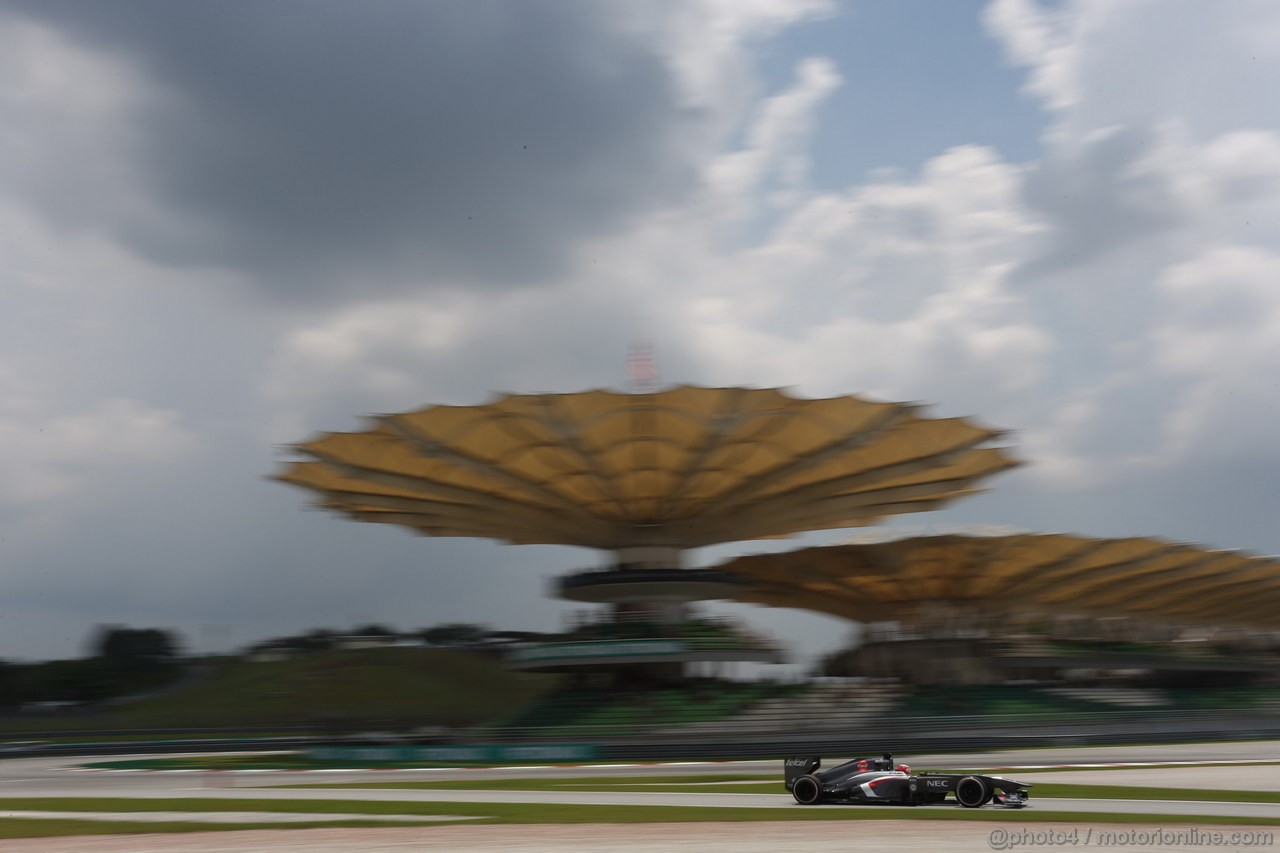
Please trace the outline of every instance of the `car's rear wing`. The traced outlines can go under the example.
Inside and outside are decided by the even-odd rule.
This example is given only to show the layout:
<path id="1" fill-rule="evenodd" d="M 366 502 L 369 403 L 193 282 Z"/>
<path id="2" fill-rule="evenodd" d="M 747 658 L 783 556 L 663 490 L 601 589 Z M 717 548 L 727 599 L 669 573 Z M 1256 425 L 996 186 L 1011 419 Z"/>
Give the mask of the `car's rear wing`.
<path id="1" fill-rule="evenodd" d="M 796 778 L 816 771 L 821 766 L 821 758 L 813 756 L 798 756 L 785 759 L 784 764 L 784 782 L 786 790 L 790 791 Z"/>

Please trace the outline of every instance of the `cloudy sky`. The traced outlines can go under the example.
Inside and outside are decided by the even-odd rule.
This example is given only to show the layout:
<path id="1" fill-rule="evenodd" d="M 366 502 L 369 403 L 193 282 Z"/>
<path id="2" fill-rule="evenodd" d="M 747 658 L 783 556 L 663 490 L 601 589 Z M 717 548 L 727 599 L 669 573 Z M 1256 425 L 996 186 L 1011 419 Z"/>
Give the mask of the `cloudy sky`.
<path id="1" fill-rule="evenodd" d="M 178 628 L 193 649 L 224 649 L 300 628 L 383 621 L 406 629 L 450 620 L 553 630 L 569 607 L 543 596 L 550 576 L 597 562 L 593 552 L 419 537 L 305 510 L 305 495 L 268 480 L 286 445 L 319 430 L 358 429 L 360 415 L 442 403 L 480 403 L 498 391 L 541 392 L 624 386 L 627 342 L 653 341 L 665 381 L 791 387 L 808 396 L 855 393 L 933 403 L 936 415 L 973 415 L 1006 429 L 1028 466 L 993 482 L 993 492 L 910 524 L 992 523 L 1105 536 L 1157 535 L 1273 554 L 1280 548 L 1280 5 L 1268 0 L 850 0 L 565 1 L 258 0 L 0 0 L 0 659 L 77 655 L 95 623 Z M 837 621 L 740 607 L 729 610 L 806 653 L 840 644 L 848 630 Z M 702 563 L 767 547 L 748 543 L 695 555 Z"/>

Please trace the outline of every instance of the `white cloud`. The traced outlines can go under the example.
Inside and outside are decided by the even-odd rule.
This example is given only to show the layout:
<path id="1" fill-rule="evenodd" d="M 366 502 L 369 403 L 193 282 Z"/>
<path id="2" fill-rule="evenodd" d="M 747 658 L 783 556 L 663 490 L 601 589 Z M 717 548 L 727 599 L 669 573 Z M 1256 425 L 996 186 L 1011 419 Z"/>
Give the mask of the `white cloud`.
<path id="1" fill-rule="evenodd" d="M 907 396 L 938 392 L 942 381 L 987 389 L 1024 387 L 1035 378 L 1052 343 L 1026 316 L 1022 297 L 1008 290 L 1005 280 L 1039 226 L 1019 201 L 1020 170 L 1003 163 L 989 149 L 963 148 L 945 153 L 926 164 L 918 181 L 888 179 L 835 194 L 812 195 L 793 205 L 765 241 L 740 251 L 723 253 L 704 273 L 691 301 L 686 336 L 696 343 L 717 380 L 805 385 L 826 392 L 854 387 Z M 758 193 L 752 203 L 761 207 L 767 200 Z"/>
<path id="2" fill-rule="evenodd" d="M 1032 294 L 1046 325 L 1062 343 L 1060 359 L 1049 374 L 1057 396 L 1026 436 L 1042 482 L 1080 490 L 1144 481 L 1158 471 L 1167 478 L 1206 461 L 1270 457 L 1277 391 L 1263 378 L 1276 369 L 1274 311 L 1266 294 L 1275 291 L 1274 257 L 1280 238 L 1280 108 L 1270 95 L 1280 78 L 1280 9 L 1270 2 L 1208 3 L 994 0 L 984 14 L 988 29 L 1002 44 L 1009 62 L 1029 69 L 1025 89 L 1049 111 L 1045 157 L 1029 166 L 1026 197 L 1046 228 L 1033 259 L 1015 274 L 1019 289 Z"/>
<path id="3" fill-rule="evenodd" d="M 21 509 L 45 506 L 71 498 L 109 501 L 122 487 L 191 454 L 199 446 L 195 435 L 183 425 L 177 412 L 156 409 L 131 399 L 109 399 L 88 410 L 71 414 L 53 414 L 41 409 L 33 393 L 12 377 L 0 387 L 0 441 L 7 450 L 0 468 L 0 504 Z"/>
<path id="4" fill-rule="evenodd" d="M 985 21 L 989 30 L 1002 41 L 1008 59 L 1012 63 L 1030 68 L 1025 90 L 1041 99 L 1052 110 L 1065 110 L 1078 104 L 1081 97 L 1078 79 L 1077 56 L 1074 45 L 1079 19 L 1066 10 L 1051 12 L 1041 7 L 1037 0 L 994 0 L 986 8 Z"/>
<path id="5" fill-rule="evenodd" d="M 1122 157 L 1111 181 L 1098 181 L 1087 154 L 1073 159 L 1056 153 L 1057 185 L 1093 195 L 1089 203 L 1065 207 L 1041 206 L 1048 229 L 1035 262 L 1017 273 L 1020 288 L 1033 294 L 1042 315 L 1061 344 L 1060 359 L 1049 372 L 1060 399 L 1046 395 L 1046 417 L 1028 422 L 1027 450 L 1038 463 L 1032 474 L 1047 484 L 1082 490 L 1142 480 L 1157 471 L 1171 473 L 1214 457 L 1269 456 L 1277 404 L 1276 389 L 1260 378 L 1280 367 L 1272 341 L 1280 331 L 1274 320 L 1275 247 L 1280 246 L 1280 211 L 1274 155 L 1279 138 L 1271 132 L 1241 131 L 1196 144 L 1168 129 L 1156 135 L 1150 149 Z M 1085 152 L 1097 139 L 1079 143 Z"/>
<path id="6" fill-rule="evenodd" d="M 740 117 L 740 112 L 754 100 L 756 93 L 755 63 L 751 48 L 797 23 L 824 17 L 834 13 L 835 3 L 830 0 L 699 0 L 692 2 L 677 1 L 663 4 L 621 4 L 618 8 L 625 24 L 648 33 L 660 47 L 680 84 L 680 95 L 686 106 L 710 111 L 720 117 L 719 128 L 723 131 Z"/>
<path id="7" fill-rule="evenodd" d="M 833 64 L 827 59 L 815 57 L 800 63 L 796 70 L 796 81 L 792 88 L 761 103 L 747 130 L 744 148 L 715 157 L 706 176 L 713 198 L 712 205 L 733 222 L 758 212 L 750 197 L 771 183 L 778 188 L 773 196 L 777 204 L 784 204 L 806 188 L 808 165 L 805 149 L 812 130 L 812 119 L 817 106 L 840 85 L 841 79 Z"/>
<path id="8" fill-rule="evenodd" d="M 1167 427 L 1166 448 L 1172 458 L 1260 453 L 1280 459 L 1273 448 L 1280 408 L 1280 252 L 1250 247 L 1226 246 L 1209 250 L 1166 271 L 1159 284 L 1169 303 L 1152 334 L 1156 367 L 1186 381 Z"/>
<path id="9" fill-rule="evenodd" d="M 1244 0 L 1228 3 L 1202 2 L 1163 3 L 1156 0 L 1069 0 L 1060 4 L 1035 0 L 993 0 L 985 14 L 988 29 L 999 38 L 1011 63 L 1029 68 L 1026 89 L 1055 115 L 1055 134 L 1072 140 L 1115 125 L 1141 126 L 1155 124 L 1176 116 L 1198 141 L 1239 129 L 1276 126 L 1280 121 L 1280 103 L 1271 97 L 1280 63 L 1280 7 L 1269 0 Z"/>
<path id="10" fill-rule="evenodd" d="M 260 381 L 258 390 L 277 412 L 261 433 L 266 441 L 296 440 L 319 426 L 311 419 L 327 409 L 334 397 L 348 399 L 358 394 L 368 410 L 394 405 L 393 401 L 414 400 L 430 382 L 431 366 L 447 361 L 458 347 L 466 324 L 474 317 L 477 301 L 460 296 L 419 301 L 405 300 L 371 303 L 353 307 L 286 331 Z"/>

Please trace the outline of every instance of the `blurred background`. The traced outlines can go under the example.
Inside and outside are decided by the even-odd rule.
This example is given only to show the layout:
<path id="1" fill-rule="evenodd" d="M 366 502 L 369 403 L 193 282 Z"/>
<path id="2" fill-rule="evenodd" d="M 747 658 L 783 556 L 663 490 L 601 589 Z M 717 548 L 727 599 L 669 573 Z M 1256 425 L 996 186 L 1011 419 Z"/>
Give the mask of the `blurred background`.
<path id="1" fill-rule="evenodd" d="M 1280 353 L 1280 107 L 1280 9 L 1267 2 L 1158 4 L 1063 0 L 656 2 L 441 3 L 234 0 L 197 6 L 149 0 L 0 0 L 0 712 L 7 741 L 203 735 L 408 736 L 459 743 L 704 737 L 708 725 L 725 738 L 911 718 L 917 733 L 1049 724 L 1048 732 L 1179 726 L 1206 731 L 1262 727 L 1275 711 L 1275 581 Z M 726 444 L 727 404 L 646 409 L 639 402 L 683 388 L 785 390 L 787 400 L 882 403 L 903 419 L 874 426 L 839 405 L 781 440 L 789 402 Z M 612 388 L 618 427 L 573 411 L 538 434 L 434 423 L 433 414 Z M 325 435 L 387 431 L 391 411 L 429 426 L 392 465 L 375 447 L 323 445 Z M 954 438 L 900 432 L 911 417 L 974 431 Z M 300 463 L 332 466 L 298 486 L 276 483 Z M 857 458 L 819 449 L 887 441 Z M 933 718 L 1013 714 L 981 725 Z"/>

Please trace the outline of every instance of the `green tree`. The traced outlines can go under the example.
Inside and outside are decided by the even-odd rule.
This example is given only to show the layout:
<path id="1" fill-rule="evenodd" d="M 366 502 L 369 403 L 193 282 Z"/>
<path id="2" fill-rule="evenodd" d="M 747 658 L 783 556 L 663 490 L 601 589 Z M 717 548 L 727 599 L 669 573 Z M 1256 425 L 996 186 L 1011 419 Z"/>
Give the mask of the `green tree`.
<path id="1" fill-rule="evenodd" d="M 465 623 L 448 623 L 422 629 L 418 634 L 424 642 L 434 645 L 455 646 L 475 645 L 483 642 L 489 637 L 490 631 L 483 626 Z"/>
<path id="2" fill-rule="evenodd" d="M 170 661 L 177 656 L 179 650 L 177 640 L 171 632 L 155 628 L 137 629 L 116 625 L 98 626 L 92 643 L 93 657 L 120 663 L 157 663 Z"/>

